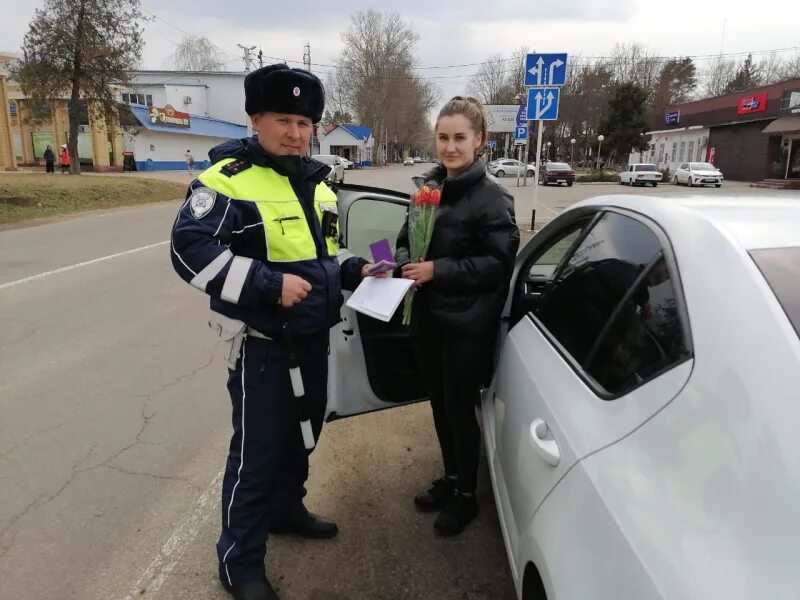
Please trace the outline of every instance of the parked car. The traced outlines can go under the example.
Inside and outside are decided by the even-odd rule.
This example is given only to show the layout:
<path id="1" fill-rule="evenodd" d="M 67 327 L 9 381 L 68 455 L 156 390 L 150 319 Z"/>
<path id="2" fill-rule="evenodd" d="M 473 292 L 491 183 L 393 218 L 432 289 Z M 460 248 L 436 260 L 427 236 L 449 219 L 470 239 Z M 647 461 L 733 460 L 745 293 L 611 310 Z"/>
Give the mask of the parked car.
<path id="1" fill-rule="evenodd" d="M 629 165 L 627 169 L 619 173 L 619 181 L 620 185 L 626 184 L 631 186 L 638 185 L 651 185 L 655 188 L 661 180 L 663 176 L 655 164 L 645 163 L 634 163 Z"/>
<path id="2" fill-rule="evenodd" d="M 519 253 L 498 333 L 499 349 L 493 383 L 482 393 L 481 416 L 489 472 L 516 593 L 520 599 L 592 599 L 789 598 L 797 595 L 800 558 L 800 439 L 795 430 L 800 418 L 800 288 L 796 285 L 800 264 L 800 204 L 778 196 L 696 199 L 619 195 L 595 198 L 573 205 L 539 231 Z M 401 326 L 399 314 L 387 324 L 343 308 L 343 322 L 332 330 L 328 420 L 425 400 L 407 329 Z M 369 256 L 369 242 L 394 237 L 404 221 L 408 195 L 344 185 L 337 193 L 348 255 Z"/>
<path id="3" fill-rule="evenodd" d="M 507 175 L 514 175 L 512 176 L 527 174 L 528 177 L 533 177 L 535 173 L 535 165 L 531 164 L 525 165 L 522 162 L 515 159 L 501 159 L 488 167 L 488 172 L 497 177 L 503 177 Z"/>
<path id="4" fill-rule="evenodd" d="M 575 172 L 567 163 L 549 162 L 540 168 L 540 173 L 539 180 L 543 185 L 547 185 L 551 183 L 555 183 L 559 185 L 563 183 L 570 187 L 572 186 L 575 180 Z"/>
<path id="5" fill-rule="evenodd" d="M 349 170 L 353 168 L 354 166 L 354 162 L 349 160 L 349 159 L 343 157 L 339 157 L 342 162 L 345 170 Z"/>
<path id="6" fill-rule="evenodd" d="M 327 155 L 317 154 L 310 157 L 332 167 L 328 175 L 327 179 L 333 183 L 344 183 L 344 164 L 341 158 L 335 155 Z"/>
<path id="7" fill-rule="evenodd" d="M 421 157 L 415 156 L 417 157 L 413 157 L 414 164 L 415 163 L 422 163 L 423 161 Z"/>
<path id="8" fill-rule="evenodd" d="M 413 158 L 414 157 L 408 157 L 404 159 L 403 164 L 405 166 L 414 166 L 415 162 Z"/>
<path id="9" fill-rule="evenodd" d="M 684 163 L 677 169 L 673 178 L 673 182 L 677 185 L 684 184 L 690 187 L 697 185 L 706 185 L 711 184 L 718 188 L 721 187 L 723 180 L 723 173 L 712 164 L 708 163 Z"/>

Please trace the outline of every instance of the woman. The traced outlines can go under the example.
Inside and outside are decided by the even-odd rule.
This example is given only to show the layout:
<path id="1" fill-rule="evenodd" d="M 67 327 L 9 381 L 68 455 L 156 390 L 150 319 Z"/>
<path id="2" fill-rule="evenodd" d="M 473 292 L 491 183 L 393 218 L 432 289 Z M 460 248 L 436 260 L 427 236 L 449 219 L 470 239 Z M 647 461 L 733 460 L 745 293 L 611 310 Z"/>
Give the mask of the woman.
<path id="1" fill-rule="evenodd" d="M 456 96 L 440 110 L 435 129 L 436 148 L 441 164 L 423 176 L 426 185 L 441 188 L 441 197 L 432 237 L 425 260 L 410 263 L 408 222 L 398 236 L 396 261 L 402 266 L 402 277 L 414 280 L 416 290 L 411 321 L 412 340 L 429 394 L 435 426 L 444 462 L 444 473 L 428 490 L 413 498 L 417 508 L 423 512 L 441 511 L 434 524 L 435 533 L 442 536 L 458 535 L 479 512 L 475 492 L 480 451 L 480 433 L 475 411 L 481 385 L 487 382 L 499 319 L 507 294 L 519 241 L 511 193 L 486 173 L 486 160 L 477 156 L 486 142 L 486 118 L 482 105 L 474 98 Z"/>
<path id="2" fill-rule="evenodd" d="M 69 171 L 70 167 L 70 158 L 67 146 L 66 144 L 62 144 L 59 159 L 61 166 L 61 173 L 63 174 Z"/>

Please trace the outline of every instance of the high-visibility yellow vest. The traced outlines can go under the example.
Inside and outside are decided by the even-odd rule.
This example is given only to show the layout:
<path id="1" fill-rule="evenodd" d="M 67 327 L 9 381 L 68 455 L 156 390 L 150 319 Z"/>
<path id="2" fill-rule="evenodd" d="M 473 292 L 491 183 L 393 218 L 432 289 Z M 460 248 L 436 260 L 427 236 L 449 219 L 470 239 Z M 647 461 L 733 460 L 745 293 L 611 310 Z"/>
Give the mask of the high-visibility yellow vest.
<path id="1" fill-rule="evenodd" d="M 221 168 L 237 159 L 227 158 L 216 163 L 197 178 L 205 185 L 233 200 L 255 203 L 263 222 L 269 262 L 280 263 L 317 259 L 316 245 L 300 201 L 294 191 L 288 178 L 267 167 L 253 165 L 231 177 L 221 173 Z M 338 212 L 336 194 L 324 183 L 319 183 L 315 189 L 314 202 L 315 212 L 321 225 L 324 211 Z M 339 247 L 338 221 L 335 237 L 325 235 L 326 249 L 329 256 L 336 257 Z"/>

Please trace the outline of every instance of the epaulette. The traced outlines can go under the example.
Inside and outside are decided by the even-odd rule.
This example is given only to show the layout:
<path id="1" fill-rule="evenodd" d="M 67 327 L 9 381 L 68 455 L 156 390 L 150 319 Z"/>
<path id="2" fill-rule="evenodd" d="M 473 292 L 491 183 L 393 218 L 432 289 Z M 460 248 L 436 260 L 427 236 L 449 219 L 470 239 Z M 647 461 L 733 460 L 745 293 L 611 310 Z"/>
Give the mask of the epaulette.
<path id="1" fill-rule="evenodd" d="M 245 160 L 236 160 L 223 166 L 220 170 L 220 172 L 228 177 L 230 177 L 250 168 L 253 164 Z"/>

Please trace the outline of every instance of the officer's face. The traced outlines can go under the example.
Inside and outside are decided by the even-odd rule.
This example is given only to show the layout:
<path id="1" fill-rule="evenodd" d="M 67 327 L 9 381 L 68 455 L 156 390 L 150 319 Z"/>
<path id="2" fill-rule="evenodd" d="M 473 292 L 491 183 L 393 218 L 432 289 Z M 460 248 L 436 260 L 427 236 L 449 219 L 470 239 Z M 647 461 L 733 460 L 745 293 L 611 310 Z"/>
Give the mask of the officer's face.
<path id="1" fill-rule="evenodd" d="M 312 121 L 308 117 L 291 114 L 267 112 L 251 116 L 253 128 L 259 135 L 259 141 L 266 151 L 275 155 L 302 155 L 306 153 L 312 133 Z"/>

